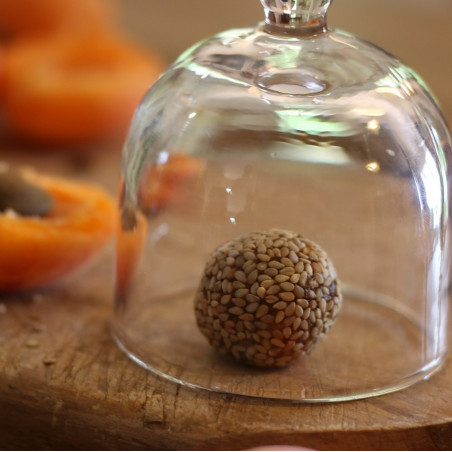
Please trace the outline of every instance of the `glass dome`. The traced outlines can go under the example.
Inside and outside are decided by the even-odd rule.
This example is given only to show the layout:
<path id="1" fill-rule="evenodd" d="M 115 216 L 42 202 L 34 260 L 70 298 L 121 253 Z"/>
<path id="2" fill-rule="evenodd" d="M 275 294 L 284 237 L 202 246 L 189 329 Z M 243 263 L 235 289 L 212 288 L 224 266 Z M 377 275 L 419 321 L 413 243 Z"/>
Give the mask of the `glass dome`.
<path id="1" fill-rule="evenodd" d="M 352 35 L 326 27 L 327 0 L 262 0 L 266 20 L 255 28 L 228 30 L 197 44 L 180 56 L 152 87 L 136 111 L 123 153 L 120 194 L 121 224 L 117 239 L 116 298 L 112 326 L 115 341 L 134 361 L 161 376 L 190 387 L 253 397 L 308 402 L 342 401 L 383 394 L 409 386 L 439 370 L 446 354 L 449 264 L 448 206 L 451 142 L 445 122 L 429 90 L 417 74 L 388 53 Z"/>

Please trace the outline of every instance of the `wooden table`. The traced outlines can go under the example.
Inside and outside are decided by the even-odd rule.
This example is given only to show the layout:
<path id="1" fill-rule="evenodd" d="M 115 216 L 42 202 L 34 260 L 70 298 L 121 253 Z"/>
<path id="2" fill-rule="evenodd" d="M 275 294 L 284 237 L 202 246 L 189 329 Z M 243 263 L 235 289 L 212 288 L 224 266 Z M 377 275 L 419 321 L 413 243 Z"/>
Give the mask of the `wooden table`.
<path id="1" fill-rule="evenodd" d="M 0 449 L 161 449 L 178 450 L 241 449 L 271 444 L 289 444 L 321 449 L 368 449 L 450 450 L 452 446 L 452 360 L 447 361 L 445 368 L 429 380 L 397 393 L 361 401 L 323 405 L 296 405 L 214 394 L 185 388 L 161 379 L 134 364 L 113 343 L 108 329 L 112 303 L 112 244 L 102 257 L 89 268 L 58 287 L 43 293 L 18 297 L 4 297 L 0 299 Z M 68 158 L 63 155 L 22 151 L 3 144 L 1 157 L 13 164 L 27 163 L 39 169 L 97 181 L 115 193 L 120 149 L 98 152 L 96 157 L 82 156 Z"/>
<path id="2" fill-rule="evenodd" d="M 188 450 L 243 449 L 268 444 L 291 444 L 320 449 L 353 450 L 450 450 L 452 446 L 452 359 L 447 361 L 444 369 L 429 380 L 397 393 L 367 400 L 326 405 L 295 405 L 213 394 L 191 390 L 160 379 L 134 364 L 113 343 L 109 331 L 113 279 L 112 244 L 99 261 L 59 288 L 37 295 L 0 298 L 0 449 L 117 449 L 184 449 Z M 450 85 L 450 49 L 449 3 L 445 0 L 422 8 L 411 8 L 412 1 L 397 2 L 382 0 L 374 5 L 354 0 L 344 0 L 343 5 L 331 9 L 330 24 L 354 32 L 381 45 L 399 56 L 421 73 L 437 94 L 450 125 L 452 121 L 452 101 Z M 217 16 L 224 22 L 205 21 L 203 17 L 211 17 L 207 11 L 201 18 L 198 13 L 200 6 L 219 11 L 220 2 L 208 6 L 201 0 L 186 4 L 183 13 L 174 14 L 172 2 L 138 2 L 133 9 L 129 1 L 123 0 L 125 24 L 145 42 L 164 51 L 172 59 L 191 42 L 224 28 L 251 24 L 262 17 L 257 0 L 244 6 L 248 12 L 239 18 L 229 2 Z M 28 164 L 40 170 L 97 182 L 116 193 L 120 145 L 101 150 L 88 148 L 88 154 L 71 156 L 45 152 L 41 149 L 26 150 L 0 141 L 0 159 L 15 164 Z M 159 18 L 171 17 L 172 30 L 179 30 L 198 16 L 203 20 L 179 33 L 168 33 L 168 22 Z"/>

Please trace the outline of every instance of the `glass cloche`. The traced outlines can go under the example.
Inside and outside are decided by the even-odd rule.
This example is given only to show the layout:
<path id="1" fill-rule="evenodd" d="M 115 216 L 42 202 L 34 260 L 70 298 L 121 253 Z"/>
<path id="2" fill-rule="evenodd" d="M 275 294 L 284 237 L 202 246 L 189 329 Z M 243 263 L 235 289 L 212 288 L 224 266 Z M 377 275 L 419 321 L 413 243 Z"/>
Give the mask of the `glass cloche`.
<path id="1" fill-rule="evenodd" d="M 262 0 L 266 20 L 255 28 L 228 30 L 195 45 L 180 56 L 148 92 L 135 113 L 123 153 L 120 195 L 121 223 L 117 238 L 116 298 L 112 327 L 116 343 L 136 362 L 159 375 L 189 387 L 260 398 L 308 402 L 344 401 L 392 392 L 426 378 L 439 369 L 446 356 L 449 266 L 448 206 L 451 141 L 443 118 L 425 83 L 412 70 L 386 52 L 350 34 L 326 27 L 327 0 Z"/>

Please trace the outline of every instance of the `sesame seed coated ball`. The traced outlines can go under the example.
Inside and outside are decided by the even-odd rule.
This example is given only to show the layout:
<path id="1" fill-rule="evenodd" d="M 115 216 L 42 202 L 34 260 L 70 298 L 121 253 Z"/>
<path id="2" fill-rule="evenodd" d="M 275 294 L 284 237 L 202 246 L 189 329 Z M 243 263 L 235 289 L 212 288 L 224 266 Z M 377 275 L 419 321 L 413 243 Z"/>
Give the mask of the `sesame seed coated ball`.
<path id="1" fill-rule="evenodd" d="M 294 232 L 278 229 L 269 230 L 242 235 L 222 245 L 214 251 L 208 259 L 195 298 L 195 314 L 199 329 L 215 349 L 239 362 L 262 367 L 282 367 L 292 362 L 302 355 L 310 352 L 319 339 L 327 333 L 336 319 L 342 303 L 340 285 L 333 265 L 324 251 L 315 243 Z"/>

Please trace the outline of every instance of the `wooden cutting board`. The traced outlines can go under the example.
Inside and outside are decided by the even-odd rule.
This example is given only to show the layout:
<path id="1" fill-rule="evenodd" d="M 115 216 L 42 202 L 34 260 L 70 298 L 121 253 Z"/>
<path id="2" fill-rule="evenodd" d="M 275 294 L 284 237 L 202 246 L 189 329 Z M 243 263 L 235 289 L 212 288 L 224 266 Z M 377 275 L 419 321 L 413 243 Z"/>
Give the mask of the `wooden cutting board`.
<path id="1" fill-rule="evenodd" d="M 360 401 L 319 405 L 298 405 L 221 395 L 188 389 L 161 379 L 134 364 L 113 343 L 109 330 L 113 287 L 112 250 L 111 244 L 103 256 L 86 269 L 60 286 L 40 294 L 0 298 L 0 449 L 74 449 L 78 450 L 113 449 L 203 450 L 216 449 L 242 449 L 271 444 L 300 445 L 316 449 L 365 450 L 403 449 L 412 450 L 450 450 L 452 446 L 452 363 L 449 359 L 440 373 L 410 388 L 393 394 Z M 120 148 L 100 153 L 96 157 L 88 156 L 67 157 L 54 154 L 42 155 L 11 149 L 1 156 L 13 164 L 28 164 L 42 170 L 95 181 L 102 184 L 114 193 L 116 189 Z"/>

